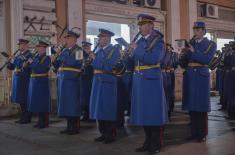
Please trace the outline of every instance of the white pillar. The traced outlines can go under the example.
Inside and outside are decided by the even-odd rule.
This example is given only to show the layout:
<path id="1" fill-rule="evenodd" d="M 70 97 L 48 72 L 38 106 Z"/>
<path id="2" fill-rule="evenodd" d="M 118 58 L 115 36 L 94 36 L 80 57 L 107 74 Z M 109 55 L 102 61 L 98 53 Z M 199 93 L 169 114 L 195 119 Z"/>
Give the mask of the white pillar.
<path id="1" fill-rule="evenodd" d="M 16 44 L 18 39 L 22 37 L 23 37 L 23 0 L 11 0 L 11 39 L 12 37 L 11 42 L 11 51 L 12 53 L 16 50 L 17 46 Z"/>
<path id="2" fill-rule="evenodd" d="M 168 38 L 167 42 L 170 43 L 171 43 L 174 48 L 176 47 L 175 41 L 176 39 L 180 39 L 180 4 L 179 0 L 168 0 L 167 3 L 167 38 Z"/>
<path id="3" fill-rule="evenodd" d="M 193 28 L 192 30 L 194 22 L 197 21 L 197 0 L 189 0 L 189 23 L 190 37 L 191 39 L 193 36 Z"/>
<path id="4" fill-rule="evenodd" d="M 83 16 L 84 18 L 83 12 L 84 10 L 83 9 L 84 1 L 82 0 L 68 0 L 68 25 L 69 29 L 74 28 L 72 27 L 77 27 L 81 28 L 81 37 L 79 39 L 80 43 L 82 41 L 84 36 L 83 32 L 85 32 L 84 20 Z"/>

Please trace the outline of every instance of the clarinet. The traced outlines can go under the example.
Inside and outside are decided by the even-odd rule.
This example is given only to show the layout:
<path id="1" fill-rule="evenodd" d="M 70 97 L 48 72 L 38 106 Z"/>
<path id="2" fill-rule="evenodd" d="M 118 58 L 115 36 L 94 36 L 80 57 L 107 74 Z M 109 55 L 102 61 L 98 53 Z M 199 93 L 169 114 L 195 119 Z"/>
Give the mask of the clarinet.
<path id="1" fill-rule="evenodd" d="M 17 50 L 13 53 L 12 57 L 9 58 L 0 68 L 0 72 L 7 66 L 15 55 L 17 55 L 17 54 L 20 50 L 19 49 Z"/>
<path id="2" fill-rule="evenodd" d="M 133 48 L 130 47 L 130 44 L 125 51 L 124 49 L 124 57 L 127 56 L 132 56 L 133 54 Z M 141 34 L 141 32 L 138 32 L 132 41 L 132 42 L 136 43 L 137 42 L 139 37 Z"/>

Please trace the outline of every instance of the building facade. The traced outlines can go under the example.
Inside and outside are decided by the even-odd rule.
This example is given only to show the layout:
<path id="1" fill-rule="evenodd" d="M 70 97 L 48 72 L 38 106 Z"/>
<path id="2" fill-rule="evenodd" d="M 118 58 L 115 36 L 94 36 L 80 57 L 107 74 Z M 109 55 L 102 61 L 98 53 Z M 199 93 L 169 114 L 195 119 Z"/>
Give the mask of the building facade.
<path id="1" fill-rule="evenodd" d="M 12 54 L 17 48 L 16 43 L 18 38 L 22 37 L 26 37 L 30 39 L 32 46 L 39 39 L 49 39 L 51 43 L 56 44 L 63 39 L 63 32 L 68 28 L 76 28 L 80 30 L 81 36 L 79 43 L 83 40 L 87 40 L 95 44 L 97 40 L 96 35 L 100 27 L 106 28 L 114 31 L 117 37 L 123 36 L 128 41 L 132 40 L 138 30 L 136 16 L 140 13 L 146 13 L 156 17 L 155 27 L 161 31 L 165 36 L 165 41 L 172 44 L 176 51 L 177 49 L 175 39 L 190 39 L 193 35 L 192 29 L 194 21 L 199 20 L 205 21 L 208 29 L 207 36 L 217 42 L 220 49 L 223 43 L 227 42 L 235 36 L 235 0 L 156 0 L 151 1 L 145 0 L 41 0 L 39 4 L 37 0 L 0 0 L 0 51 L 6 51 Z M 11 84 L 11 73 L 5 69 L 0 74 L 0 103 L 5 104 L 9 103 L 9 99 Z M 176 88 L 177 98 L 180 99 L 181 95 L 182 70 L 177 70 Z M 55 101 L 55 76 L 52 72 L 52 97 Z M 0 57 L 0 65 L 4 64 L 4 58 Z"/>

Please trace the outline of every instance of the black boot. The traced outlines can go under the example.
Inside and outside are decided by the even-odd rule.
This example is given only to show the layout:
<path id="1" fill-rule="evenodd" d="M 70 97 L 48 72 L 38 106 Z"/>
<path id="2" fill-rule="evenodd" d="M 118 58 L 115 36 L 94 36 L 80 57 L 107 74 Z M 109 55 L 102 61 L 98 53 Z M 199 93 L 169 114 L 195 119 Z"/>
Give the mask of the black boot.
<path id="1" fill-rule="evenodd" d="M 145 140 L 142 146 L 138 148 L 136 148 L 136 152 L 144 152 L 148 150 L 150 143 L 150 139 L 151 135 L 150 128 L 147 126 L 144 127 L 145 136 Z"/>
<path id="2" fill-rule="evenodd" d="M 148 149 L 148 153 L 152 155 L 155 154 L 159 153 L 163 142 L 162 143 L 163 139 L 163 127 L 157 126 L 151 126 L 151 136 L 150 141 L 151 141 Z"/>
<path id="3" fill-rule="evenodd" d="M 71 126 L 68 132 L 69 135 L 74 135 L 80 133 L 79 130 L 78 123 L 79 123 L 81 122 L 77 120 L 79 119 L 77 118 L 73 117 L 75 118 L 71 118 Z"/>
<path id="4" fill-rule="evenodd" d="M 105 138 L 103 142 L 105 144 L 109 144 L 114 142 L 115 141 L 116 133 L 116 122 L 114 121 L 105 121 L 105 126 L 106 130 L 104 136 L 105 134 Z"/>
<path id="5" fill-rule="evenodd" d="M 40 129 L 47 128 L 49 124 L 49 117 L 48 113 L 44 112 L 40 113 L 39 114 L 39 127 Z"/>
<path id="6" fill-rule="evenodd" d="M 27 108 L 26 104 L 20 104 L 21 111 L 21 115 L 19 120 L 17 121 L 15 121 L 15 123 L 26 124 L 31 122 L 31 112 L 28 111 Z"/>
<path id="7" fill-rule="evenodd" d="M 69 118 L 65 119 L 67 120 L 67 125 L 66 129 L 65 129 L 59 132 L 62 134 L 67 134 L 69 131 L 70 125 L 71 127 L 71 122 Z"/>

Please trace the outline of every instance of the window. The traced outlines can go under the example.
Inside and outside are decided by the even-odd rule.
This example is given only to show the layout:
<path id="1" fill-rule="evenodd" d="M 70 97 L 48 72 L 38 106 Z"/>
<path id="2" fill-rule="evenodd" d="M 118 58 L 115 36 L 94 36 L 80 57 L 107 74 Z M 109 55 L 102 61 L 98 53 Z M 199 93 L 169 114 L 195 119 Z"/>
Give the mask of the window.
<path id="1" fill-rule="evenodd" d="M 129 44 L 130 40 L 130 28 L 125 24 L 114 23 L 104 22 L 98 21 L 88 20 L 86 30 L 87 34 L 86 35 L 86 40 L 91 42 L 93 44 L 92 47 L 93 49 L 96 44 L 98 39 L 98 37 L 97 36 L 99 32 L 99 29 L 102 28 L 112 31 L 115 35 L 116 36 L 112 37 L 111 42 L 113 44 L 117 44 L 117 41 L 116 43 L 115 38 L 123 37 Z"/>
<path id="2" fill-rule="evenodd" d="M 231 41 L 234 41 L 231 39 L 217 38 L 217 50 L 221 50 L 222 47 L 224 47 L 224 44 L 228 44 L 230 40 Z"/>

